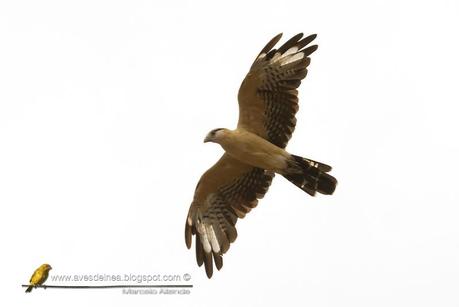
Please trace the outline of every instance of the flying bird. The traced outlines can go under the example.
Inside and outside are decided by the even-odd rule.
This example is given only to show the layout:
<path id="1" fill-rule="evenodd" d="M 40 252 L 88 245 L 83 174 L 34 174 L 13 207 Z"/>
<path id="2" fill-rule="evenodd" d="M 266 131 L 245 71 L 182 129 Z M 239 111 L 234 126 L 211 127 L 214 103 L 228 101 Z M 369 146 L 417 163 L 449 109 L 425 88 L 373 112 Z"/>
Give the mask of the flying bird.
<path id="1" fill-rule="evenodd" d="M 274 48 L 283 34 L 277 35 L 264 47 L 256 58 L 240 87 L 238 95 L 239 109 L 239 120 L 235 130 L 220 128 L 210 131 L 203 142 L 213 142 L 221 145 L 225 152 L 217 162 L 202 175 L 196 187 L 194 197 L 187 216 L 185 230 L 186 247 L 191 248 L 193 234 L 195 238 L 196 258 L 199 267 L 204 263 L 206 273 L 209 279 L 213 274 L 213 265 L 219 270 L 223 267 L 223 256 L 237 237 L 236 224 L 238 218 L 242 218 L 254 208 L 267 191 L 275 174 L 279 174 L 313 197 L 317 192 L 329 195 L 334 192 L 337 182 L 335 178 L 327 173 L 333 169 L 326 164 L 288 153 L 285 148 L 294 130 L 296 122 L 295 114 L 298 110 L 298 88 L 302 80 L 306 77 L 311 55 L 319 46 L 309 44 L 316 38 L 315 34 L 305 37 L 300 33 L 291 38 L 278 49 Z"/>
<path id="2" fill-rule="evenodd" d="M 31 277 L 29 283 L 29 287 L 24 291 L 27 292 L 25 293 L 33 291 L 31 290 L 38 285 L 42 285 L 47 279 L 49 274 L 49 271 L 53 268 L 48 264 L 44 264 L 35 270 Z"/>

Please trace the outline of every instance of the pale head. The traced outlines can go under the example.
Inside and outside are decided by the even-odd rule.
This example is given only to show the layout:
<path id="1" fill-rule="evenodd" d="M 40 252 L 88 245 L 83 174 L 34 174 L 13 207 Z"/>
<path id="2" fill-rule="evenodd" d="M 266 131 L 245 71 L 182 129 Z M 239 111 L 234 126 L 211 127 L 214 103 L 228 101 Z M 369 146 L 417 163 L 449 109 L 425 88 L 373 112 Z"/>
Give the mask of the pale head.
<path id="1" fill-rule="evenodd" d="M 224 128 L 218 128 L 210 131 L 206 136 L 204 140 L 204 143 L 209 142 L 220 143 L 220 141 L 224 136 L 228 129 Z"/>

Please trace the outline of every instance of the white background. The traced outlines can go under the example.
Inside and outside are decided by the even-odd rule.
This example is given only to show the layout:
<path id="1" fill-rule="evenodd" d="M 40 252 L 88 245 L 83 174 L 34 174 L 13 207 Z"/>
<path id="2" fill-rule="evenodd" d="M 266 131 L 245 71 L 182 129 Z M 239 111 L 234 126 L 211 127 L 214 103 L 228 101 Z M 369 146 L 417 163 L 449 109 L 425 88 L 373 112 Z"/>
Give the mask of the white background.
<path id="1" fill-rule="evenodd" d="M 459 306 L 459 246 L 458 137 L 459 5 L 457 1 L 247 1 L 243 3 L 208 1 L 55 1 L 1 1 L 0 6 L 0 172 L 2 300 L 25 306 L 137 305 L 142 306 L 276 306 L 290 304 L 309 306 Z M 224 258 L 224 268 L 208 281 L 203 269 L 196 266 L 194 252 L 185 248 L 183 232 L 186 215 L 198 177 L 223 153 L 218 145 L 201 143 L 206 133 L 216 127 L 234 127 L 237 120 L 237 89 L 255 57 L 271 37 L 284 31 L 283 41 L 299 32 L 318 33 L 319 50 L 313 55 L 308 77 L 301 87 L 297 129 L 287 150 L 333 165 L 339 184 L 335 195 L 312 198 L 278 176 L 266 197 L 252 213 L 238 223 L 239 238 Z M 20 285 L 27 282 L 34 269 L 46 261 L 54 267 L 50 274 L 191 274 L 194 287 L 190 296 L 123 295 L 120 290 L 87 290 L 37 289 L 26 296 Z"/>

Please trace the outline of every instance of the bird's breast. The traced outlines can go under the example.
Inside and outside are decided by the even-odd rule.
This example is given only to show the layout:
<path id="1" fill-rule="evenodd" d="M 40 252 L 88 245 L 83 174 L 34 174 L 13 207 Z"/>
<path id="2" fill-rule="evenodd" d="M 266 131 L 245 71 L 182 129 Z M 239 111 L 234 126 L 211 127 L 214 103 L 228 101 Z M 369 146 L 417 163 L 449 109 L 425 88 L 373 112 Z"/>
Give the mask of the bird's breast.
<path id="1" fill-rule="evenodd" d="M 272 171 L 279 172 L 287 166 L 286 158 L 290 155 L 284 150 L 276 146 L 262 138 L 250 132 L 235 133 L 226 139 L 221 145 L 228 154 L 236 159 L 253 166 Z"/>

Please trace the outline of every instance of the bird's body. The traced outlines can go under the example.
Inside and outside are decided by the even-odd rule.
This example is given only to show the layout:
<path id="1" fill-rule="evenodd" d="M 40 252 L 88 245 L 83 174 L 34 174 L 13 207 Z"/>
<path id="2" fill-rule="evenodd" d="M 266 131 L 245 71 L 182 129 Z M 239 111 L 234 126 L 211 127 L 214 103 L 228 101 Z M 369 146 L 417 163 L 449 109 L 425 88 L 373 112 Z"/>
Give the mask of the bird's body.
<path id="1" fill-rule="evenodd" d="M 223 129 L 216 133 L 221 135 L 218 142 L 226 152 L 232 157 L 244 163 L 260 168 L 278 173 L 282 172 L 288 165 L 287 161 L 290 159 L 290 155 L 287 151 L 274 145 L 261 137 L 242 128 L 233 130 Z"/>
<path id="2" fill-rule="evenodd" d="M 42 285 L 47 279 L 49 275 L 49 271 L 53 268 L 48 264 L 44 264 L 35 270 L 30 279 L 29 284 L 30 284 L 28 288 L 27 288 L 25 292 L 31 292 L 33 288 L 39 285 Z"/>
<path id="3" fill-rule="evenodd" d="M 307 46 L 315 39 L 316 34 L 303 38 L 303 34 L 297 34 L 277 49 L 273 48 L 280 39 L 281 35 L 274 37 L 260 52 L 241 85 L 238 96 L 239 106 L 239 121 L 236 129 L 232 130 L 221 128 L 212 130 L 203 141 L 218 143 L 225 151 L 220 160 L 203 174 L 199 181 L 186 219 L 185 232 L 186 245 L 190 249 L 193 235 L 196 237 L 196 259 L 199 266 L 205 264 L 206 273 L 209 278 L 213 275 L 213 266 L 220 270 L 223 265 L 223 256 L 237 237 L 236 222 L 254 208 L 267 191 L 275 174 L 279 174 L 307 193 L 313 196 L 318 192 L 322 194 L 333 194 L 337 183 L 335 178 L 328 174 L 332 168 L 325 164 L 288 153 L 285 148 L 295 128 L 296 122 L 295 114 L 298 110 L 298 87 L 306 75 L 310 60 L 309 56 L 317 49 L 317 45 Z"/>

